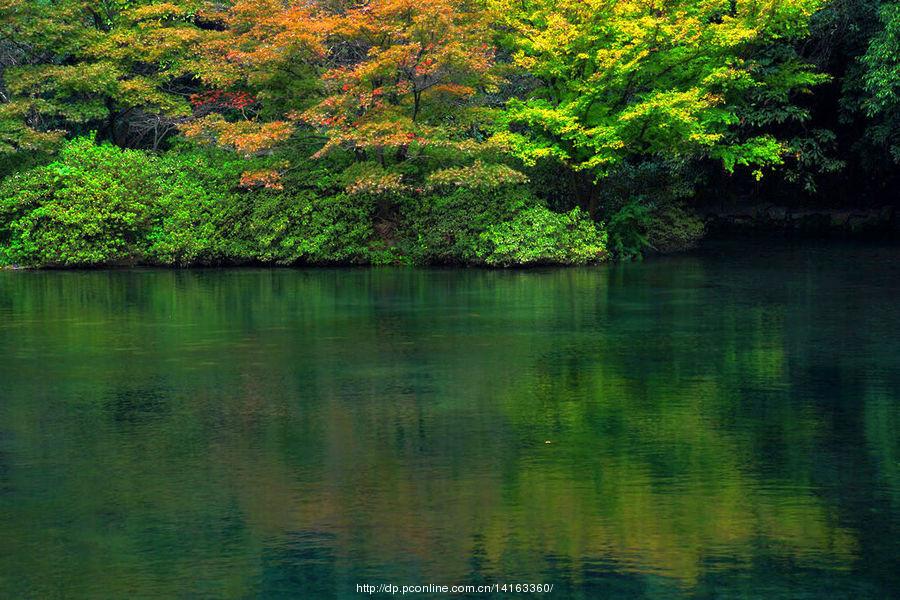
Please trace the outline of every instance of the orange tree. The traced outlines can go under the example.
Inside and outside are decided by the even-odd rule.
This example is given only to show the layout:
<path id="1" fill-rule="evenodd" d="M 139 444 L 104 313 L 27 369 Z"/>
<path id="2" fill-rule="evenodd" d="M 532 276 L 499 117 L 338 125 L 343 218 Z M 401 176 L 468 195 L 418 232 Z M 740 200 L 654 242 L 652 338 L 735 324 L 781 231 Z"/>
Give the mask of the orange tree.
<path id="1" fill-rule="evenodd" d="M 432 185 L 462 185 L 474 180 L 493 183 L 522 180 L 520 173 L 498 163 L 499 150 L 488 141 L 487 127 L 494 115 L 479 99 L 500 84 L 493 70 L 494 58 L 484 12 L 462 0 L 370 0 L 366 2 L 296 2 L 287 6 L 270 0 L 241 0 L 217 16 L 227 28 L 205 46 L 213 66 L 204 76 L 209 84 L 231 93 L 246 91 L 256 103 L 250 111 L 215 111 L 201 115 L 184 129 L 188 135 L 204 138 L 249 154 L 308 147 L 315 158 L 330 156 L 344 163 L 339 181 L 350 192 L 383 195 L 420 192 Z M 273 185 L 273 173 L 256 173 L 258 184 Z"/>

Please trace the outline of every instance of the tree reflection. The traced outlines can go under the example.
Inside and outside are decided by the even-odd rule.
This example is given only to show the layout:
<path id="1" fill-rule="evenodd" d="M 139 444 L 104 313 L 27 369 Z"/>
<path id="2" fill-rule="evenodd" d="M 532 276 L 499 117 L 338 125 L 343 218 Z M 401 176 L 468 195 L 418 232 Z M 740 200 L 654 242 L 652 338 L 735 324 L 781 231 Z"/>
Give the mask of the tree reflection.
<path id="1" fill-rule="evenodd" d="M 895 339 L 845 331 L 898 324 L 898 313 L 877 300 L 836 317 L 851 291 L 833 288 L 845 271 L 828 271 L 827 277 L 770 279 L 764 290 L 754 283 L 767 263 L 740 266 L 711 259 L 684 259 L 604 269 L 518 272 L 442 271 L 336 271 L 126 272 L 0 274 L 3 403 L 0 409 L 0 584 L 13 595 L 198 596 L 212 597 L 289 596 L 302 589 L 317 597 L 350 596 L 359 582 L 454 583 L 503 580 L 557 582 L 567 596 L 703 594 L 725 584 L 738 591 L 749 576 L 776 595 L 829 577 L 834 589 L 874 590 L 896 584 L 886 557 L 896 554 L 898 495 L 897 370 L 886 357 L 897 351 Z M 806 301 L 826 289 L 831 293 L 816 306 Z"/>

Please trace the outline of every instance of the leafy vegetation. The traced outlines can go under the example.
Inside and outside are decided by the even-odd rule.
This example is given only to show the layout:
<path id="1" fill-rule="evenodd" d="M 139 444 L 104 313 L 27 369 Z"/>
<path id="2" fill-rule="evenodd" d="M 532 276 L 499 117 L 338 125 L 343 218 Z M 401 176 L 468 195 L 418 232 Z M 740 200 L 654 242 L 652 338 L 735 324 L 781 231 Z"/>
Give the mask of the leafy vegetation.
<path id="1" fill-rule="evenodd" d="M 7 261 L 29 265 L 65 266 L 128 262 L 136 258 L 152 220 L 150 198 L 161 195 L 158 183 L 152 175 L 152 165 L 149 156 L 137 151 L 124 151 L 108 146 L 96 146 L 89 140 L 81 139 L 63 149 L 58 160 L 48 165 L 6 178 L 0 191 L 0 212 L 3 224 L 0 234 L 4 239 L 4 257 Z"/>
<path id="2" fill-rule="evenodd" d="M 836 195 L 829 202 L 878 205 L 889 201 L 899 162 L 900 3 L 874 0 L 785 0 L 764 4 L 721 0 L 650 2 L 595 0 L 437 0 L 316 0 L 308 2 L 178 0 L 122 2 L 8 0 L 0 4 L 0 255 L 5 263 L 28 265 L 306 263 L 585 264 L 611 255 L 625 258 L 691 247 L 705 232 L 696 210 L 711 201 L 761 196 L 786 203 L 818 202 L 823 188 Z"/>
<path id="3" fill-rule="evenodd" d="M 377 218 L 379 195 L 311 189 L 295 182 L 276 188 L 243 189 L 237 184 L 248 162 L 223 150 L 186 148 L 158 156 L 79 138 L 65 144 L 54 162 L 9 176 L 0 187 L 1 261 L 10 264 L 58 267 L 110 264 L 203 265 L 262 263 L 281 264 L 356 264 L 425 263 L 507 265 L 520 264 L 582 264 L 600 261 L 605 256 L 604 239 L 597 226 L 577 210 L 562 215 L 546 208 L 522 186 L 490 190 L 462 189 L 428 196 L 400 198 L 402 226 Z M 256 161 L 262 169 L 269 160 Z"/>
<path id="4" fill-rule="evenodd" d="M 865 71 L 862 77 L 864 94 L 860 106 L 867 116 L 873 119 L 873 124 L 870 128 L 871 140 L 877 145 L 889 148 L 891 157 L 895 163 L 900 163 L 900 51 L 900 2 L 889 2 L 880 7 L 879 18 L 882 27 L 871 39 L 865 53 L 860 60 Z"/>

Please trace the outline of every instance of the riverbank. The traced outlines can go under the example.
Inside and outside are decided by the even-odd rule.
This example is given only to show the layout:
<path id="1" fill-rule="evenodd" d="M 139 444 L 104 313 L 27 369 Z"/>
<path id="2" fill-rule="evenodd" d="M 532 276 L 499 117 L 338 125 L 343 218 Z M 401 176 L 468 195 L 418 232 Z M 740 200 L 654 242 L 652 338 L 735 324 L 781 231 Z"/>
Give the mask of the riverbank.
<path id="1" fill-rule="evenodd" d="M 41 268 L 122 267 L 315 266 L 378 265 L 512 267 L 556 265 L 581 266 L 692 249 L 705 235 L 803 235 L 849 237 L 885 237 L 898 234 L 896 211 L 890 206 L 874 209 L 800 209 L 768 205 L 695 208 L 689 203 L 670 199 L 647 200 L 626 191 L 606 201 L 593 220 L 577 198 L 561 203 L 542 199 L 535 185 L 471 183 L 465 187 L 457 185 L 433 186 L 415 194 L 354 193 L 333 184 L 316 187 L 305 177 L 281 188 L 244 189 L 234 186 L 246 165 L 224 153 L 204 150 L 157 155 L 121 149 L 82 138 L 69 142 L 54 162 L 10 175 L 0 183 L 0 265 Z"/>
<path id="2" fill-rule="evenodd" d="M 247 165 L 243 161 L 220 151 L 198 150 L 158 155 L 96 144 L 81 137 L 68 143 L 52 163 L 7 176 L 0 185 L 0 264 L 53 268 L 129 265 L 171 266 L 284 265 L 479 265 L 497 267 L 553 264 L 568 265 L 594 264 L 608 259 L 608 231 L 579 208 L 553 210 L 523 185 L 492 185 L 477 181 L 470 186 L 438 185 L 414 194 L 390 194 L 348 191 L 345 186 L 315 180 L 312 173 L 301 173 L 296 181 L 275 187 L 246 189 L 236 185 Z"/>
<path id="3" fill-rule="evenodd" d="M 474 234 L 482 243 L 482 253 L 451 253 L 445 246 L 442 253 L 427 253 L 427 246 L 410 247 L 409 239 L 428 239 L 429 232 L 400 231 L 396 240 L 378 240 L 342 259 L 331 257 L 320 260 L 273 258 L 274 253 L 204 256 L 161 259 L 151 253 L 130 257 L 118 256 L 110 260 L 66 262 L 50 258 L 39 264 L 24 265 L 14 263 L 0 264 L 0 271 L 91 269 L 165 268 L 286 268 L 309 267 L 324 268 L 392 266 L 484 268 L 522 268 L 556 266 L 587 266 L 621 261 L 624 257 L 614 255 L 606 246 L 607 234 L 602 224 L 587 228 L 583 238 L 590 241 L 592 232 L 596 232 L 595 244 L 576 247 L 569 242 L 571 232 L 559 231 L 556 239 L 546 235 L 543 241 L 520 235 L 514 247 L 491 253 L 483 235 Z M 753 207 L 716 212 L 697 212 L 688 233 L 670 223 L 655 223 L 642 256 L 648 259 L 678 254 L 738 237 L 754 247 L 769 241 L 800 239 L 873 241 L 900 239 L 900 223 L 892 207 L 860 210 L 840 209 L 799 209 L 781 206 L 762 205 Z M 8 253 L 9 245 L 0 248 L 0 259 Z M 335 239 L 333 248 L 339 253 L 340 240 Z"/>
<path id="4" fill-rule="evenodd" d="M 779 234 L 809 237 L 884 238 L 900 238 L 900 220 L 895 207 L 889 205 L 872 208 L 800 208 L 763 204 L 753 206 L 737 207 L 716 211 L 708 211 L 704 216 L 709 232 L 714 235 L 737 234 Z"/>

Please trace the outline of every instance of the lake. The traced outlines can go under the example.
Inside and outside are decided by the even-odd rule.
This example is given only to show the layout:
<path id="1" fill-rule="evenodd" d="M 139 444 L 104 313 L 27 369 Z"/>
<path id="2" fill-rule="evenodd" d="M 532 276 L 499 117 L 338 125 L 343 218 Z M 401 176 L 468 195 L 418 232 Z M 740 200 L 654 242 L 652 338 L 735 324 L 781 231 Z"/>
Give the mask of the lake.
<path id="1" fill-rule="evenodd" d="M 7 598 L 361 598 L 357 585 L 553 584 L 546 594 L 479 594 L 431 597 L 665 598 L 886 598 L 900 591 L 900 247 L 874 244 L 719 243 L 687 255 L 587 269 L 484 270 L 318 269 L 147 270 L 0 272 L 0 596 Z"/>

